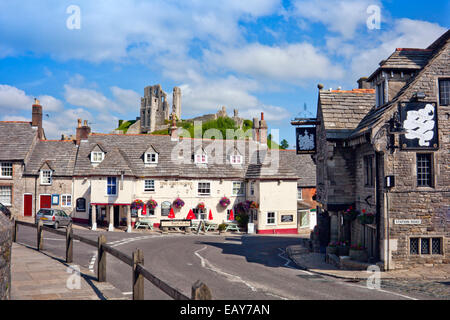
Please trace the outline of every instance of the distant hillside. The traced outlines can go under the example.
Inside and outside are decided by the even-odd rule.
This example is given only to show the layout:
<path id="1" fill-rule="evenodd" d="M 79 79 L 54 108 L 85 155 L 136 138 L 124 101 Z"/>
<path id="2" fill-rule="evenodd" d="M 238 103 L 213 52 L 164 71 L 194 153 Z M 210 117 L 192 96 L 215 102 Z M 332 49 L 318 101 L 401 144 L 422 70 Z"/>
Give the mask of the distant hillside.
<path id="1" fill-rule="evenodd" d="M 226 130 L 230 129 L 235 130 L 240 130 L 233 119 L 228 117 L 220 117 L 215 120 L 211 120 L 203 122 L 202 127 L 202 136 L 207 130 L 211 129 L 215 129 L 219 130 L 222 134 L 223 139 L 226 139 Z M 182 120 L 177 122 L 177 127 L 181 127 L 188 131 L 192 138 L 194 135 L 194 125 L 193 121 L 189 120 Z M 130 126 L 136 122 L 135 120 L 130 120 L 121 122 L 117 130 L 122 130 L 124 134 L 125 134 Z M 242 129 L 245 132 L 252 129 L 253 123 L 251 120 L 244 120 L 243 124 Z M 165 129 L 163 130 L 155 131 L 150 134 L 154 135 L 169 135 L 169 129 Z M 279 145 L 271 141 L 269 136 L 268 143 L 268 147 L 272 149 L 279 148 Z M 169 121 L 166 122 L 169 124 Z"/>

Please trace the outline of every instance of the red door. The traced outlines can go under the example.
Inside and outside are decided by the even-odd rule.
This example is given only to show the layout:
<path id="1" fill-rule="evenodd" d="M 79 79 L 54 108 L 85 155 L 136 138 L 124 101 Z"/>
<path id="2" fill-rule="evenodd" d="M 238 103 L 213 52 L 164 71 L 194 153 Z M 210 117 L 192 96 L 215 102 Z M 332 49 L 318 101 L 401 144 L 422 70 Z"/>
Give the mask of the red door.
<path id="1" fill-rule="evenodd" d="M 49 195 L 40 195 L 40 208 L 51 208 L 51 196 Z"/>
<path id="2" fill-rule="evenodd" d="M 24 216 L 32 216 L 32 195 L 27 194 L 25 195 L 24 196 Z"/>

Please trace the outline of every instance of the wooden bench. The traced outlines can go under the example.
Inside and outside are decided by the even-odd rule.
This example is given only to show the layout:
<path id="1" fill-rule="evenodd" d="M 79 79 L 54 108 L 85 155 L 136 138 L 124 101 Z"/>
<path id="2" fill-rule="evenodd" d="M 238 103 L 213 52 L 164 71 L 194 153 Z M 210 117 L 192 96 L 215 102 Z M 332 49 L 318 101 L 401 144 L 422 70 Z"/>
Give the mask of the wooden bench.
<path id="1" fill-rule="evenodd" d="M 218 224 L 206 222 L 206 231 L 214 231 L 218 230 Z"/>
<path id="2" fill-rule="evenodd" d="M 137 230 L 139 227 L 143 227 L 148 228 L 153 231 L 153 221 L 152 219 L 144 218 L 138 218 L 140 219 L 136 222 L 135 227 Z"/>
<path id="3" fill-rule="evenodd" d="M 225 231 L 235 231 L 240 232 L 240 230 L 237 224 L 235 223 L 227 223 L 227 227 L 226 227 Z"/>

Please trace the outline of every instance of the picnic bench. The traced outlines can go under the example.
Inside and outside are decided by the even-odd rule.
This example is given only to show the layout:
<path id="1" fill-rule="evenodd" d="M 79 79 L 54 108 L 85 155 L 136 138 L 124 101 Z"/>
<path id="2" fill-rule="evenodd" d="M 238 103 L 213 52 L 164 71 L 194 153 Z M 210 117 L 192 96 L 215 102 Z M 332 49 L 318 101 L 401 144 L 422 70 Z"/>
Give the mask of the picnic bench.
<path id="1" fill-rule="evenodd" d="M 240 230 L 238 226 L 238 224 L 234 223 L 226 223 L 227 226 L 225 230 L 226 232 L 229 231 L 235 231 L 240 232 Z"/>
<path id="2" fill-rule="evenodd" d="M 218 224 L 214 223 L 206 222 L 206 224 L 205 222 L 206 226 L 205 230 L 208 231 L 214 231 L 218 230 Z"/>
<path id="3" fill-rule="evenodd" d="M 136 222 L 135 227 L 137 229 L 141 227 L 148 228 L 151 230 L 153 230 L 153 220 L 148 218 L 138 218 L 140 219 Z"/>

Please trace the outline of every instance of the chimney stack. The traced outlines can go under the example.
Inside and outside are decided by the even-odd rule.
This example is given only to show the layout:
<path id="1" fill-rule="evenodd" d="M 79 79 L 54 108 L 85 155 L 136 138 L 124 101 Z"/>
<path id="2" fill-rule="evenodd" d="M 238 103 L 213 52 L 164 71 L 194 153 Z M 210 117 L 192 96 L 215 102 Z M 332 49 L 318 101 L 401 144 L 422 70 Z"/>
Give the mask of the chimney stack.
<path id="1" fill-rule="evenodd" d="M 35 97 L 35 101 L 32 107 L 32 127 L 36 127 L 38 132 L 38 139 L 42 139 L 44 138 L 44 134 L 42 124 L 42 106 L 41 106 L 39 101 Z"/>
<path id="2" fill-rule="evenodd" d="M 76 129 L 76 144 L 79 145 L 82 140 L 87 140 L 91 132 L 91 129 L 88 125 L 88 124 L 87 120 L 84 121 L 84 125 L 83 126 L 81 125 L 82 121 L 82 119 L 78 119 L 78 125 Z"/>
<path id="3" fill-rule="evenodd" d="M 175 112 L 173 113 L 172 114 L 172 122 L 171 126 L 169 130 L 170 131 L 171 141 L 178 141 L 178 129 L 176 123 L 176 116 Z"/>
<path id="4" fill-rule="evenodd" d="M 259 123 L 258 118 L 253 118 L 253 128 L 252 126 L 253 132 L 253 141 L 259 142 Z"/>
<path id="5" fill-rule="evenodd" d="M 267 145 L 267 137 L 268 127 L 266 122 L 264 119 L 264 114 L 265 113 L 261 112 L 261 119 L 259 123 L 259 142 L 264 145 Z"/>
<path id="6" fill-rule="evenodd" d="M 369 78 L 365 77 L 361 77 L 357 82 L 358 84 L 358 88 L 361 89 L 372 89 L 372 87 L 371 83 L 366 80 Z"/>

